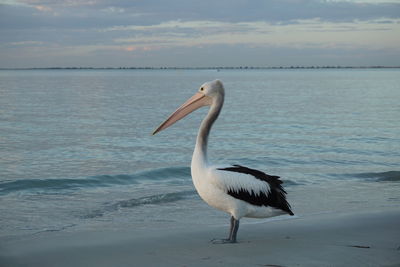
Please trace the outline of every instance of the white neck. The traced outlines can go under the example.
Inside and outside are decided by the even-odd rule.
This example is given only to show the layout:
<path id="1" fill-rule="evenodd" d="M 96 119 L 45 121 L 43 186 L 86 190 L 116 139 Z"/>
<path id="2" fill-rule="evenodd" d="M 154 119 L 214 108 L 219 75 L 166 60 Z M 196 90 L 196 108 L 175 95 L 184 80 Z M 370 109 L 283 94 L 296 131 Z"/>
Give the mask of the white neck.
<path id="1" fill-rule="evenodd" d="M 208 166 L 207 155 L 207 151 L 208 139 L 211 128 L 214 123 L 218 117 L 223 105 L 224 99 L 224 95 L 219 95 L 214 98 L 208 113 L 201 123 L 198 134 L 194 151 L 192 159 L 192 168 L 195 164 L 199 164 L 203 166 Z"/>

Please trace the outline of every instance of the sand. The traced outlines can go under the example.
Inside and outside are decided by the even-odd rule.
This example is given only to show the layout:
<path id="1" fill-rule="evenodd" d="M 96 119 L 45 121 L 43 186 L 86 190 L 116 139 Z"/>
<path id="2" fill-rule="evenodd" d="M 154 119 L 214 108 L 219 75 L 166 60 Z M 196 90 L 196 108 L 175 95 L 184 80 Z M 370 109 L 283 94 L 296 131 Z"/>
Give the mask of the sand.
<path id="1" fill-rule="evenodd" d="M 351 214 L 318 214 L 260 223 L 242 223 L 238 236 L 239 242 L 235 244 L 213 244 L 208 241 L 215 237 L 225 237 L 228 226 L 206 226 L 194 229 L 187 228 L 159 229 L 148 231 L 131 229 L 115 231 L 97 231 L 49 233 L 22 240 L 2 241 L 0 245 L 0 266 L 149 266 L 400 266 L 400 209 L 386 211 Z"/>

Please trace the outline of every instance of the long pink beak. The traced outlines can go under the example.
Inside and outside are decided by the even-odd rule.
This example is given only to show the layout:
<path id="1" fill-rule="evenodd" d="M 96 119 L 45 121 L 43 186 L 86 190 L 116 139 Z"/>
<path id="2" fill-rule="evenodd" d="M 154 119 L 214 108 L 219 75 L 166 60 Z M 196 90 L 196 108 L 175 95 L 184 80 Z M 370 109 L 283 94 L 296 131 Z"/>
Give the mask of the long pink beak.
<path id="1" fill-rule="evenodd" d="M 197 109 L 203 106 L 210 105 L 211 103 L 210 98 L 203 94 L 203 93 L 198 92 L 190 98 L 173 113 L 153 132 L 153 135 L 167 128 L 172 125 L 176 122 L 192 112 Z"/>

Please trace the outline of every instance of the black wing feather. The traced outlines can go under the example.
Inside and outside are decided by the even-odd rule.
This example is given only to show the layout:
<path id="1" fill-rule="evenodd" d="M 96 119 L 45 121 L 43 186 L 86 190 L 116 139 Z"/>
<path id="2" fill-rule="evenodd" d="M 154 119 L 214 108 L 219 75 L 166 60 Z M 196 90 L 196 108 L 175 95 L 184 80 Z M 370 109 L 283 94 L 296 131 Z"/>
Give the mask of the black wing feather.
<path id="1" fill-rule="evenodd" d="M 218 168 L 218 170 L 229 171 L 247 174 L 251 175 L 255 178 L 268 183 L 270 188 L 270 192 L 266 194 L 262 193 L 256 195 L 253 191 L 249 192 L 249 191 L 245 189 L 241 189 L 238 191 L 230 190 L 229 189 L 227 193 L 233 197 L 247 202 L 253 205 L 262 206 L 268 206 L 280 209 L 286 212 L 291 215 L 294 215 L 289 204 L 286 199 L 286 191 L 282 188 L 282 183 L 279 176 L 272 176 L 265 173 L 261 171 L 249 168 L 239 165 L 233 165 L 232 167 L 222 168 Z"/>

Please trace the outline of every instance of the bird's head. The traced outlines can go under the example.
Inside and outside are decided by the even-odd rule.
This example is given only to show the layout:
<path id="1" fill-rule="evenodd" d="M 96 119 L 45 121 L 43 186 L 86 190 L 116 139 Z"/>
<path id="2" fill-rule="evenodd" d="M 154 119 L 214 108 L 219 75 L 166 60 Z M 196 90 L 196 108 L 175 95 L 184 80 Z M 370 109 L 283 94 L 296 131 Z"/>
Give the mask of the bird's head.
<path id="1" fill-rule="evenodd" d="M 173 124 L 187 115 L 201 107 L 205 106 L 209 106 L 218 101 L 223 101 L 224 95 L 224 86 L 220 80 L 215 80 L 213 81 L 207 82 L 202 85 L 197 92 L 182 105 L 163 122 L 153 133 L 153 135 L 167 128 Z"/>
<path id="2" fill-rule="evenodd" d="M 210 98 L 216 98 L 224 95 L 224 87 L 221 81 L 219 80 L 215 80 L 213 81 L 207 82 L 202 85 L 199 89 L 199 93 L 201 93 Z"/>

